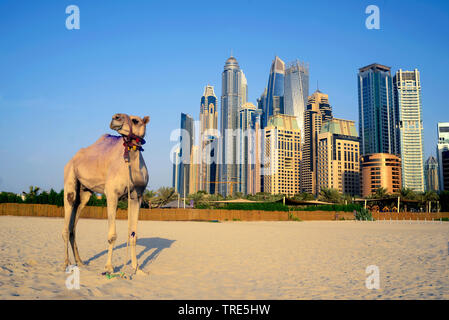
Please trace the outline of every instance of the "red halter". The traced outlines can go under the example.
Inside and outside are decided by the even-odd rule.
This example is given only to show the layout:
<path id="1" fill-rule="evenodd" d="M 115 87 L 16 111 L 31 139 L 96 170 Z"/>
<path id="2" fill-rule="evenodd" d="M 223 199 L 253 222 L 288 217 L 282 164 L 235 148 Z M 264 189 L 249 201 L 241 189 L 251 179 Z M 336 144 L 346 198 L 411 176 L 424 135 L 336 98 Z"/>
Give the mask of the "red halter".
<path id="1" fill-rule="evenodd" d="M 140 146 L 146 143 L 144 139 L 132 133 L 132 129 L 131 122 L 129 116 L 127 116 L 128 125 L 129 129 L 129 134 L 127 135 L 122 135 L 124 141 L 123 146 L 125 147 L 124 150 L 124 158 L 125 162 L 129 162 L 130 158 L 129 157 L 129 151 L 132 150 L 144 151 L 144 149 Z"/>

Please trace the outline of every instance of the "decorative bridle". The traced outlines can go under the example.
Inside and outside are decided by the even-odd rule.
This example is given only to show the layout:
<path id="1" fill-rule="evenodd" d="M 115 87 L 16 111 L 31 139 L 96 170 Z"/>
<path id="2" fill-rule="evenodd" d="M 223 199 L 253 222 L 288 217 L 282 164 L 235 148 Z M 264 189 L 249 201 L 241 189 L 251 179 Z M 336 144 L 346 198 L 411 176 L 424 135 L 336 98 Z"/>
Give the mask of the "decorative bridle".
<path id="1" fill-rule="evenodd" d="M 124 148 L 124 158 L 125 162 L 129 162 L 130 160 L 129 155 L 129 151 L 132 150 L 137 151 L 135 150 L 144 151 L 144 149 L 140 146 L 142 145 L 146 143 L 146 142 L 143 138 L 136 135 L 132 133 L 132 127 L 130 119 L 130 118 L 127 114 L 127 119 L 129 130 L 129 131 L 128 135 L 122 135 L 124 142 L 123 144 Z"/>

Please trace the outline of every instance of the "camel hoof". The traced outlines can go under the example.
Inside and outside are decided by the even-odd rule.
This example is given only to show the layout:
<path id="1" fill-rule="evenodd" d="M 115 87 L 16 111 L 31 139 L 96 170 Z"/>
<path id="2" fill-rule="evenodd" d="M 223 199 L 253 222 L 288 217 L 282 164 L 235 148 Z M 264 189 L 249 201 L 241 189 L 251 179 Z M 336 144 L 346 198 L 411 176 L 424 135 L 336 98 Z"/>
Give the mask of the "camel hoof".
<path id="1" fill-rule="evenodd" d="M 148 276 L 148 273 L 140 269 L 137 269 L 135 273 L 137 277 L 138 276 Z"/>
<path id="2" fill-rule="evenodd" d="M 111 265 L 107 265 L 104 267 L 104 271 L 108 273 L 113 273 L 114 269 L 113 271 L 113 266 Z"/>
<path id="3" fill-rule="evenodd" d="M 76 262 L 77 266 L 80 266 L 78 267 L 82 266 L 81 267 L 84 266 L 86 265 L 83 263 L 84 262 L 80 260 Z"/>
<path id="4" fill-rule="evenodd" d="M 70 261 L 68 260 L 66 260 L 62 266 L 63 267 L 63 271 L 66 271 L 68 266 L 71 265 Z"/>

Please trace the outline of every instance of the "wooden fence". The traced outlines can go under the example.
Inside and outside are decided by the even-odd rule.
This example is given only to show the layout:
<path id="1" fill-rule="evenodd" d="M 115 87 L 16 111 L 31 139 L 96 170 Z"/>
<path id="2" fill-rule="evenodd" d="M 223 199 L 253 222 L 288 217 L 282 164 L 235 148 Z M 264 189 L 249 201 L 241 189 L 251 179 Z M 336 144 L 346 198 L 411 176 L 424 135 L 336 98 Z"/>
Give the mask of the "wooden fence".
<path id="1" fill-rule="evenodd" d="M 297 218 L 301 220 L 353 220 L 354 216 L 352 212 L 318 211 L 260 211 L 204 209 L 140 209 L 139 220 L 176 221 L 208 221 L 212 220 L 227 221 L 284 221 L 293 220 Z M 0 215 L 24 216 L 47 217 L 64 217 L 64 207 L 58 207 L 54 205 L 36 204 L 0 203 Z M 449 213 L 419 213 L 402 212 L 398 213 L 373 213 L 374 219 L 379 220 L 411 220 L 428 220 L 444 218 L 449 218 Z M 107 211 L 106 207 L 99 207 L 89 206 L 84 208 L 80 218 L 107 219 Z M 127 210 L 117 209 L 117 219 L 127 219 Z"/>

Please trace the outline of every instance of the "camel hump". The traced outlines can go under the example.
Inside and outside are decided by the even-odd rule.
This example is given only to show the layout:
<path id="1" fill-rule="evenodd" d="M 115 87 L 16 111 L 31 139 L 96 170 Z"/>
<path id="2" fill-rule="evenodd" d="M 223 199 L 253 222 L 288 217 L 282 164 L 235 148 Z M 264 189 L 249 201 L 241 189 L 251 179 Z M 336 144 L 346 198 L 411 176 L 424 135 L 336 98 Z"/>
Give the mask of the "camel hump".
<path id="1" fill-rule="evenodd" d="M 108 134 L 105 134 L 101 136 L 94 144 L 115 144 L 120 140 L 123 138 L 121 136 L 117 136 Z"/>

